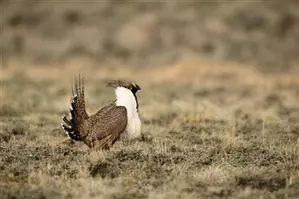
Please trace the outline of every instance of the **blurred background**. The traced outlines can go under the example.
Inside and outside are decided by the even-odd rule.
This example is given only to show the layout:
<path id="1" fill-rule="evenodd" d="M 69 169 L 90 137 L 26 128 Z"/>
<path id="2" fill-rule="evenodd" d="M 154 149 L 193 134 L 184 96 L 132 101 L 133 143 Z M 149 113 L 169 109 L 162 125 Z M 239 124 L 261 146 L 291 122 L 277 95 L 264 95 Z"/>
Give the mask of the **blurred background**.
<path id="1" fill-rule="evenodd" d="M 199 2 L 159 1 L 152 2 L 146 1 L 92 1 L 88 2 L 70 1 L 20 1 L 0 0 L 1 10 L 1 48 L 2 66 L 6 67 L 15 62 L 28 63 L 35 66 L 42 64 L 48 64 L 55 66 L 73 59 L 83 59 L 100 66 L 115 63 L 121 65 L 141 67 L 156 67 L 172 63 L 185 57 L 201 57 L 213 60 L 228 60 L 257 65 L 263 71 L 287 71 L 299 66 L 299 1 L 295 0 L 247 1 L 203 1 Z"/>
<path id="2" fill-rule="evenodd" d="M 90 0 L 86 2 L 75 0 L 62 1 L 54 0 L 0 0 L 0 43 L 1 59 L 0 68 L 0 198 L 101 198 L 284 198 L 299 198 L 299 29 L 299 0 L 294 0 L 190 0 L 186 2 L 173 0 L 154 1 L 112 0 Z M 85 94 L 87 113 L 91 115 L 116 98 L 112 89 L 105 86 L 109 79 L 123 79 L 136 82 L 142 89 L 138 94 L 140 116 L 142 123 L 143 142 L 119 142 L 107 153 L 95 153 L 82 143 L 72 143 L 61 128 L 61 115 L 69 115 L 71 88 L 79 72 L 85 76 Z"/>

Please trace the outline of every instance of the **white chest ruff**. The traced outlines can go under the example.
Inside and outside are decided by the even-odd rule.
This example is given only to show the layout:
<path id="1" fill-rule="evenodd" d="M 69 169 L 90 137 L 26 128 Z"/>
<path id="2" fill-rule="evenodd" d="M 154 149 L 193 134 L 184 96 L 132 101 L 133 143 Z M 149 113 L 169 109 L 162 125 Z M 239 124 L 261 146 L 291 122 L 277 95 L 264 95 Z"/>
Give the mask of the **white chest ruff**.
<path id="1" fill-rule="evenodd" d="M 139 137 L 141 132 L 141 122 L 139 118 L 138 113 L 137 113 L 136 117 L 135 117 L 130 120 L 128 120 L 127 127 L 126 126 L 126 131 L 125 131 L 129 139 L 133 139 Z"/>
<path id="2" fill-rule="evenodd" d="M 129 139 L 133 139 L 138 137 L 141 133 L 141 123 L 138 112 L 136 107 L 137 105 L 136 100 L 133 94 L 129 89 L 122 87 L 117 87 L 115 91 L 117 100 L 116 101 L 116 105 L 119 106 L 123 106 L 126 108 L 127 112 L 127 124 L 125 132 L 124 132 Z"/>

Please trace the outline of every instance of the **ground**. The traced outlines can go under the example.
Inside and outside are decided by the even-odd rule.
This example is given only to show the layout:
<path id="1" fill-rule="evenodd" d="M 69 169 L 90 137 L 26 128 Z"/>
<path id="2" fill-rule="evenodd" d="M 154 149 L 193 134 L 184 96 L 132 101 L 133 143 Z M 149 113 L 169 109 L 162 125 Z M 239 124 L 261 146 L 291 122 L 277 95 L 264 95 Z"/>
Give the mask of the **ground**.
<path id="1" fill-rule="evenodd" d="M 294 70 L 290 73 L 268 74 L 262 72 L 253 66 L 232 62 L 187 58 L 172 64 L 154 68 L 110 67 L 95 67 L 85 61 L 79 61 L 62 64 L 58 67 L 44 66 L 35 67 L 28 65 L 22 67 L 18 65 L 3 68 L 1 82 L 0 181 L 0 193 L 3 198 L 295 198 L 299 197 L 299 70 Z M 130 142 L 118 142 L 108 151 L 93 151 L 82 143 L 70 141 L 60 126 L 62 113 L 68 113 L 72 82 L 79 72 L 85 76 L 85 88 L 88 113 L 93 113 L 115 98 L 112 89 L 104 86 L 109 77 L 124 78 L 137 82 L 142 89 L 138 94 L 142 124 L 142 139 Z"/>

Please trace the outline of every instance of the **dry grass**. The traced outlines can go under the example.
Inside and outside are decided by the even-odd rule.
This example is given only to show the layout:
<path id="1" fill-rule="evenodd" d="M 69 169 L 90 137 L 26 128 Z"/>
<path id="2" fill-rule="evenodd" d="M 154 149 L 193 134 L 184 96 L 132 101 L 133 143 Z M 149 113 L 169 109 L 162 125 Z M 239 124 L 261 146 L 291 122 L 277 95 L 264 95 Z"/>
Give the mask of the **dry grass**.
<path id="1" fill-rule="evenodd" d="M 9 66 L 2 70 L 1 88 L 0 175 L 0 193 L 3 198 L 299 198 L 299 90 L 298 71 L 288 74 L 265 75 L 257 71 L 254 67 L 225 62 L 212 62 L 207 60 L 185 59 L 171 66 L 156 68 L 135 69 L 124 67 L 97 68 L 89 65 L 84 70 L 74 63 L 62 65 L 58 67 L 42 66 Z M 71 81 L 80 70 L 86 77 L 86 91 L 88 111 L 93 112 L 114 98 L 113 92 L 102 84 L 109 78 L 127 78 L 138 81 L 142 88 L 139 97 L 143 127 L 144 138 L 140 141 L 128 142 L 119 142 L 109 151 L 92 152 L 83 144 L 69 141 L 60 127 L 60 116 L 68 111 Z"/>

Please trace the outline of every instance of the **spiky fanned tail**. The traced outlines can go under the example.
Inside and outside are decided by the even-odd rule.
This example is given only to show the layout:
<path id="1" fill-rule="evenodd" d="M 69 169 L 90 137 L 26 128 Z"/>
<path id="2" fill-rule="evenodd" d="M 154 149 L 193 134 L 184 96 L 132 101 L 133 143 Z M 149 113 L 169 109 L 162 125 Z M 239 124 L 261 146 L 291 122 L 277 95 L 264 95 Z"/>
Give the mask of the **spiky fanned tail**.
<path id="1" fill-rule="evenodd" d="M 85 138 L 87 133 L 84 128 L 85 122 L 88 117 L 87 113 L 86 112 L 84 94 L 84 78 L 79 76 L 78 80 L 76 80 L 74 89 L 72 89 L 72 98 L 70 108 L 70 119 L 69 121 L 65 115 L 61 116 L 65 124 L 62 124 L 62 128 L 66 131 L 67 135 L 72 139 L 76 141 L 83 141 Z"/>

